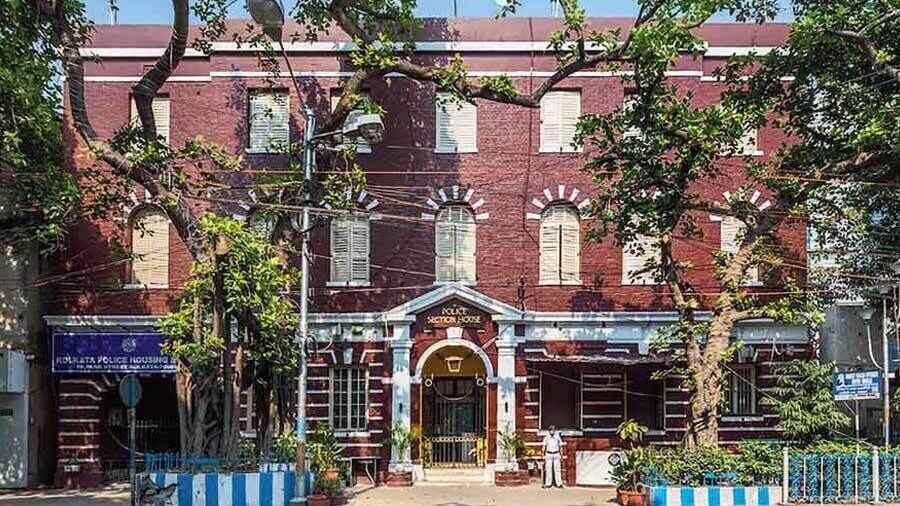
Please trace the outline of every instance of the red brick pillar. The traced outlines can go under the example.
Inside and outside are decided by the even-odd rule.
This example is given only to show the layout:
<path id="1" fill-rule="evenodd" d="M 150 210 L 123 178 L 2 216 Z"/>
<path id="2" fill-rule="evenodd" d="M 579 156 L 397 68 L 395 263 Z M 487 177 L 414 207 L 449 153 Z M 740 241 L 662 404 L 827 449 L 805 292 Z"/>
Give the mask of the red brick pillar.
<path id="1" fill-rule="evenodd" d="M 68 488 L 87 488 L 100 486 L 103 482 L 103 472 L 101 460 L 101 431 L 103 416 L 103 398 L 105 390 L 101 379 L 86 377 L 67 377 L 59 380 L 58 421 L 57 445 L 58 449 L 55 483 L 57 487 Z"/>

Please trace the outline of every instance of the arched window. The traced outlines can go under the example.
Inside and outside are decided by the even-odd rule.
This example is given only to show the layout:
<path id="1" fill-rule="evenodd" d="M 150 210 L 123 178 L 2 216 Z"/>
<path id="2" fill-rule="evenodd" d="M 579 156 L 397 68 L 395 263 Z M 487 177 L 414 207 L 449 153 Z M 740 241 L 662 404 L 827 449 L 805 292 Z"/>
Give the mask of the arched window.
<path id="1" fill-rule="evenodd" d="M 580 284 L 580 220 L 577 210 L 566 204 L 556 204 L 547 207 L 541 216 L 540 239 L 540 284 L 554 285 L 561 284 Z"/>
<path id="2" fill-rule="evenodd" d="M 331 221 L 331 280 L 330 285 L 346 285 L 357 286 L 369 284 L 370 227 L 368 216 L 356 214 L 337 216 Z"/>
<path id="3" fill-rule="evenodd" d="M 133 214 L 131 222 L 131 251 L 133 256 L 131 270 L 131 283 L 148 287 L 164 288 L 168 286 L 169 278 L 168 274 L 169 254 L 169 220 L 165 213 L 158 208 L 149 207 L 138 210 Z"/>
<path id="4" fill-rule="evenodd" d="M 474 283 L 476 279 L 476 226 L 474 217 L 468 206 L 458 205 L 453 205 L 442 208 L 437 215 L 435 228 L 436 282 L 467 282 Z"/>

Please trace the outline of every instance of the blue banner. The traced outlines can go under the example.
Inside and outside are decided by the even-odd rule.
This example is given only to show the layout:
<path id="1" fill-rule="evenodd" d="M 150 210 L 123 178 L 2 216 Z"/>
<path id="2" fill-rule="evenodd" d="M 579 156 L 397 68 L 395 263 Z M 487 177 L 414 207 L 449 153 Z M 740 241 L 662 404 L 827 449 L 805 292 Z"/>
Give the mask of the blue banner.
<path id="1" fill-rule="evenodd" d="M 162 353 L 161 348 L 164 338 L 161 334 L 152 332 L 143 333 L 54 333 L 52 346 L 53 356 L 52 370 L 56 373 L 174 373 L 176 368 L 172 358 Z"/>

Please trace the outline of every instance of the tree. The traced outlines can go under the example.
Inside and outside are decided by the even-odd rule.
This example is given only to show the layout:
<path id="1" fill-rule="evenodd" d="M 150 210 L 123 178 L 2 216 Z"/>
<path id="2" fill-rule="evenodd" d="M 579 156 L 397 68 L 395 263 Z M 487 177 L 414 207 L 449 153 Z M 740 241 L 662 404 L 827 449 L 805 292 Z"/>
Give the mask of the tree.
<path id="1" fill-rule="evenodd" d="M 732 330 L 738 321 L 764 317 L 816 326 L 820 320 L 819 297 L 804 288 L 805 266 L 786 240 L 792 230 L 801 229 L 812 210 L 828 209 L 845 218 L 848 212 L 869 217 L 873 206 L 857 199 L 853 208 L 834 197 L 835 192 L 844 193 L 846 203 L 859 188 L 875 179 L 894 178 L 899 174 L 896 69 L 886 62 L 897 62 L 894 37 L 884 46 L 898 15 L 883 3 L 801 2 L 797 6 L 798 19 L 785 46 L 765 56 L 734 58 L 720 74 L 725 90 L 718 104 L 697 108 L 690 93 L 682 93 L 664 80 L 664 73 L 676 56 L 675 47 L 701 48 L 689 29 L 698 24 L 695 18 L 667 11 L 670 18 L 633 34 L 634 105 L 609 116 L 589 116 L 581 124 L 581 137 L 600 152 L 587 166 L 604 191 L 592 210 L 601 223 L 596 238 L 610 231 L 624 248 L 658 248 L 659 253 L 643 269 L 665 285 L 681 319 L 664 333 L 664 343 L 679 353 L 692 390 L 687 444 L 716 442 L 724 363 L 730 355 Z M 692 285 L 690 274 L 699 267 L 679 260 L 673 252 L 680 242 L 703 237 L 698 221 L 704 213 L 739 220 L 738 246 L 717 256 L 716 271 L 720 286 L 716 293 L 706 295 Z M 746 130 L 769 125 L 784 130 L 790 140 L 765 160 L 746 159 L 737 164 L 724 158 L 738 149 Z M 745 181 L 723 202 L 712 202 L 699 195 L 698 187 L 720 183 L 725 177 Z M 772 207 L 756 206 L 750 196 L 757 186 L 771 191 Z M 853 86 L 854 82 L 876 75 L 890 77 L 887 87 Z M 767 289 L 749 289 L 744 282 L 753 271 L 764 273 Z M 859 34 L 872 35 L 871 43 L 880 59 L 872 60 L 870 50 L 860 49 Z M 709 307 L 712 315 L 704 321 L 697 317 L 697 310 Z M 848 191 L 834 181 L 850 182 Z M 879 205 L 896 209 L 892 202 Z"/>
<path id="2" fill-rule="evenodd" d="M 832 375 L 838 370 L 835 363 L 822 363 L 812 360 L 794 360 L 778 366 L 776 384 L 773 391 L 774 397 L 765 397 L 762 402 L 774 407 L 779 416 L 779 427 L 788 438 L 807 444 L 823 439 L 827 439 L 830 434 L 837 433 L 849 426 L 850 420 L 835 400 L 832 391 Z"/>
<path id="3" fill-rule="evenodd" d="M 820 151 L 816 133 L 798 126 L 814 114 L 791 100 L 811 85 L 818 71 L 802 59 L 822 59 L 827 53 L 777 51 L 767 57 L 738 59 L 722 74 L 730 90 L 719 105 L 700 107 L 665 81 L 665 70 L 682 50 L 702 50 L 692 31 L 718 13 L 728 13 L 741 20 L 764 21 L 776 13 L 777 1 L 765 0 L 641 0 L 632 28 L 626 32 L 594 30 L 577 0 L 562 0 L 563 24 L 550 42 L 559 62 L 556 71 L 530 93 L 521 93 L 507 75 L 470 80 L 459 57 L 444 64 L 420 63 L 409 49 L 422 20 L 415 18 L 415 0 L 362 1 L 297 2 L 289 11 L 306 32 L 298 36 L 313 41 L 333 25 L 352 36 L 358 48 L 347 61 L 355 73 L 346 81 L 334 114 L 320 131 L 334 130 L 358 101 L 364 82 L 394 72 L 434 85 L 459 100 L 483 99 L 538 108 L 542 96 L 575 72 L 600 66 L 607 68 L 626 64 L 634 70 L 635 106 L 606 116 L 587 116 L 580 127 L 581 139 L 594 149 L 586 170 L 594 175 L 604 194 L 592 211 L 602 222 L 593 238 L 608 232 L 622 245 L 645 244 L 634 239 L 652 235 L 661 255 L 644 268 L 664 284 L 681 320 L 668 333 L 681 347 L 693 390 L 688 442 L 715 442 L 722 368 L 736 321 L 763 316 L 794 321 L 812 315 L 811 301 L 800 287 L 802 278 L 782 232 L 791 227 L 801 227 L 805 204 L 824 186 L 819 179 L 857 176 L 876 167 L 895 167 L 896 152 L 887 135 L 867 136 L 856 144 L 840 137 L 837 149 Z M 209 210 L 205 190 L 224 176 L 204 173 L 201 159 L 221 166 L 226 154 L 201 142 L 171 151 L 159 142 L 151 110 L 152 99 L 180 63 L 188 45 L 189 0 L 173 0 L 172 36 L 165 52 L 132 89 L 142 126 L 117 133 L 114 139 L 102 139 L 92 127 L 84 97 L 83 58 L 79 50 L 90 36 L 78 2 L 33 0 L 27 4 L 41 25 L 48 47 L 58 47 L 66 78 L 70 114 L 79 136 L 118 180 L 142 186 L 165 212 L 196 261 L 205 261 L 214 247 L 202 232 L 201 216 Z M 787 46 L 801 50 L 816 40 L 833 49 L 850 45 L 836 54 L 860 76 L 873 71 L 895 76 L 894 41 L 888 35 L 898 19 L 882 2 L 862 2 L 866 8 L 857 10 L 854 2 L 797 2 L 801 30 L 795 30 Z M 736 250 L 720 255 L 717 261 L 721 291 L 712 296 L 694 292 L 688 278 L 693 266 L 675 259 L 673 245 L 700 236 L 697 219 L 700 212 L 738 219 L 745 227 Z M 745 129 L 765 125 L 781 126 L 800 140 L 765 163 L 748 163 L 725 170 L 722 152 L 737 149 Z M 749 204 L 750 183 L 732 194 L 735 198 L 723 203 L 702 200 L 695 188 L 737 170 L 750 182 L 769 188 L 776 204 L 765 212 Z M 196 0 L 192 10 L 205 23 L 195 47 L 209 50 L 209 40 L 225 36 L 226 0 Z M 260 48 L 264 68 L 277 69 L 276 51 L 259 30 L 229 36 Z M 779 291 L 750 291 L 742 283 L 752 269 L 772 266 L 772 283 L 788 287 Z M 301 201 L 291 191 L 265 197 L 263 204 L 293 212 Z M 886 102 L 871 102 L 884 107 L 877 116 L 885 129 L 895 131 Z M 835 29 L 816 30 L 817 15 L 838 21 Z M 740 77 L 753 65 L 762 65 L 761 75 L 744 82 Z M 712 317 L 704 322 L 695 316 L 700 307 L 711 307 Z M 354 162 L 347 162 L 347 177 L 333 182 L 340 184 L 354 179 Z M 183 170 L 185 158 L 200 166 L 199 174 Z M 237 315 L 241 325 L 252 327 L 251 315 Z M 295 177 L 283 185 L 312 185 Z M 519 2 L 510 0 L 505 11 L 513 11 Z M 781 79 L 789 74 L 796 79 L 785 86 Z M 623 135 L 636 127 L 641 136 Z"/>
<path id="4" fill-rule="evenodd" d="M 176 359 L 177 365 L 181 444 L 183 453 L 191 455 L 221 455 L 231 459 L 237 456 L 240 431 L 238 423 L 241 391 L 248 382 L 242 377 L 248 361 L 256 366 L 254 381 L 269 387 L 256 390 L 271 395 L 271 385 L 279 376 L 292 374 L 297 369 L 300 353 L 294 341 L 294 331 L 297 317 L 290 299 L 283 296 L 298 279 L 298 272 L 286 266 L 274 246 L 233 219 L 207 214 L 201 220 L 201 231 L 206 241 L 214 245 L 207 259 L 193 263 L 191 278 L 180 297 L 177 309 L 163 318 L 159 327 L 169 338 L 164 351 Z M 268 407 L 258 413 L 263 420 L 259 428 L 261 437 L 269 436 Z M 264 448 L 272 447 L 269 439 Z"/>

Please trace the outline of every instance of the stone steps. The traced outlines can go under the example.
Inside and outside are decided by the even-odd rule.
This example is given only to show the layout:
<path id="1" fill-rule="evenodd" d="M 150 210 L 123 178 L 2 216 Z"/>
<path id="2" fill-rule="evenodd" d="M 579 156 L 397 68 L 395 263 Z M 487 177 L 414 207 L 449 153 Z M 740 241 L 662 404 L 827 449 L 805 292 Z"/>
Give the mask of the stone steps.
<path id="1" fill-rule="evenodd" d="M 460 486 L 481 485 L 492 484 L 491 478 L 486 469 L 480 468 L 454 469 L 431 468 L 423 470 L 424 478 L 416 482 L 416 485 L 435 486 Z"/>

